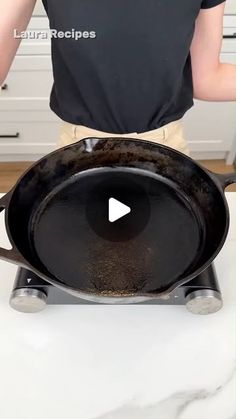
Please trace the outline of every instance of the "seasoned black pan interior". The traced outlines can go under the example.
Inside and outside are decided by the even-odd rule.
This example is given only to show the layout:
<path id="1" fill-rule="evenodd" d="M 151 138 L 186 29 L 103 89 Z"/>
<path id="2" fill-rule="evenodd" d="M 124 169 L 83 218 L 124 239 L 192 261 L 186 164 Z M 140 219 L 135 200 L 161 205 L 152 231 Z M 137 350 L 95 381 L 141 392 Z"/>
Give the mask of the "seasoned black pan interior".
<path id="1" fill-rule="evenodd" d="M 175 185 L 158 177 L 150 176 L 148 172 L 111 169 L 110 170 L 96 169 L 82 177 L 78 175 L 63 184 L 40 205 L 31 220 L 30 227 L 30 240 L 35 254 L 47 268 L 51 274 L 71 287 L 98 293 L 113 293 L 154 292 L 156 289 L 172 285 L 174 281 L 185 274 L 191 266 L 196 265 L 200 257 L 204 244 L 204 225 L 201 215 L 193 209 L 185 196 L 176 190 Z M 134 213 L 139 199 L 139 187 L 149 196 L 148 218 L 140 233 L 138 232 L 132 237 L 133 229 L 129 225 L 138 221 Z M 131 213 L 117 221 L 113 224 L 109 222 L 107 212 L 109 196 L 111 196 L 131 206 Z M 100 225 L 98 230 L 92 223 L 92 211 Z M 131 184 L 139 186 L 132 189 Z"/>

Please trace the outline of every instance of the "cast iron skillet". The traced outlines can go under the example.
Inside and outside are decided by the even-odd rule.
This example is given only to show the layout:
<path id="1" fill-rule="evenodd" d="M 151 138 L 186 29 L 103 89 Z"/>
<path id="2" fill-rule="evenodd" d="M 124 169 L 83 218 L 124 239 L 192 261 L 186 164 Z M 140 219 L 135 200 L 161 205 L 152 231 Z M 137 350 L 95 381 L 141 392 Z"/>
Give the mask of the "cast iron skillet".
<path id="1" fill-rule="evenodd" d="M 28 268 L 49 282 L 75 295 L 89 300 L 112 303 L 137 302 L 162 296 L 164 299 L 170 291 L 192 279 L 210 265 L 224 244 L 229 227 L 229 214 L 224 192 L 226 186 L 236 181 L 236 174 L 216 175 L 203 168 L 190 158 L 168 147 L 144 140 L 117 138 L 88 138 L 53 152 L 34 164 L 21 178 L 14 187 L 0 202 L 0 211 L 6 209 L 5 219 L 7 232 L 12 245 L 12 250 L 0 249 L 0 258 Z M 110 196 L 132 207 L 130 214 L 112 224 L 107 219 L 107 202 Z"/>

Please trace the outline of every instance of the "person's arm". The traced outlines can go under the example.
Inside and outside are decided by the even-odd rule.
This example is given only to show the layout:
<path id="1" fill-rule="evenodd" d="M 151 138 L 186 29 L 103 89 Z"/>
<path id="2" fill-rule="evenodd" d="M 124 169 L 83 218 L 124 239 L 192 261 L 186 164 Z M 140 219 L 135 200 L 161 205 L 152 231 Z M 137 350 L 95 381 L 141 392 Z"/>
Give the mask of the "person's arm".
<path id="1" fill-rule="evenodd" d="M 0 0 L 0 85 L 4 82 L 13 60 L 20 43 L 20 39 L 14 39 L 14 29 L 16 29 L 18 33 L 25 30 L 31 17 L 36 1 L 37 0 Z"/>
<path id="2" fill-rule="evenodd" d="M 223 29 L 223 19 L 225 3 L 224 3 L 208 9 L 201 9 L 201 10 L 197 19 L 194 36 L 191 47 L 191 56 L 193 77 L 194 97 L 197 99 L 209 101 L 231 101 L 236 100 L 236 65 L 224 63 L 220 63 L 220 54 L 222 45 Z"/>

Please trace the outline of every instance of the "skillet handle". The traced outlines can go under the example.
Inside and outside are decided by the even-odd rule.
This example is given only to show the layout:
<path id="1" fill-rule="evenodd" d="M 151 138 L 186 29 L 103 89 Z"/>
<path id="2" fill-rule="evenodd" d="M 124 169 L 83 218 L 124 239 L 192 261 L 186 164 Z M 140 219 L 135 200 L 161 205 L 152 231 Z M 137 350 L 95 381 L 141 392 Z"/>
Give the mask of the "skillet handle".
<path id="1" fill-rule="evenodd" d="M 19 264 L 23 266 L 27 266 L 27 264 L 23 257 L 20 254 L 17 249 L 13 245 L 12 249 L 8 250 L 1 247 L 0 248 L 0 259 L 17 264 Z M 0 212 L 7 208 L 11 197 L 11 190 L 8 194 L 4 195 L 5 196 L 1 199 L 0 200 Z"/>
<path id="2" fill-rule="evenodd" d="M 208 169 L 207 171 L 212 178 L 219 184 L 220 184 L 223 190 L 228 186 L 234 183 L 236 183 L 236 172 L 229 173 L 225 174 L 220 174 L 213 172 Z"/>
<path id="3" fill-rule="evenodd" d="M 220 182 L 223 189 L 224 189 L 228 186 L 234 183 L 236 183 L 236 172 L 232 172 L 234 173 L 222 174 L 214 174 L 214 175 Z"/>

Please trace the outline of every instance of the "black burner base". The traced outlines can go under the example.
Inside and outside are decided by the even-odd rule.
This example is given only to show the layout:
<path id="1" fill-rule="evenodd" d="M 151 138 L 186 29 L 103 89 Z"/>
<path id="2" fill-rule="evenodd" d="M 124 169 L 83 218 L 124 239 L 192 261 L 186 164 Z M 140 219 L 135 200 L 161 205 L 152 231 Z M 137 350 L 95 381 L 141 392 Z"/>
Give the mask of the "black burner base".
<path id="1" fill-rule="evenodd" d="M 17 273 L 11 297 L 10 303 L 13 308 L 19 311 L 28 312 L 33 312 L 40 311 L 47 304 L 84 304 L 91 305 L 100 304 L 81 299 L 71 295 L 48 283 L 27 269 L 19 268 Z M 198 276 L 184 285 L 177 288 L 169 294 L 168 298 L 160 298 L 139 303 L 139 305 L 186 305 L 191 312 L 198 314 L 208 314 L 218 311 L 222 306 L 222 300 L 216 273 L 213 265 L 212 265 Z"/>

